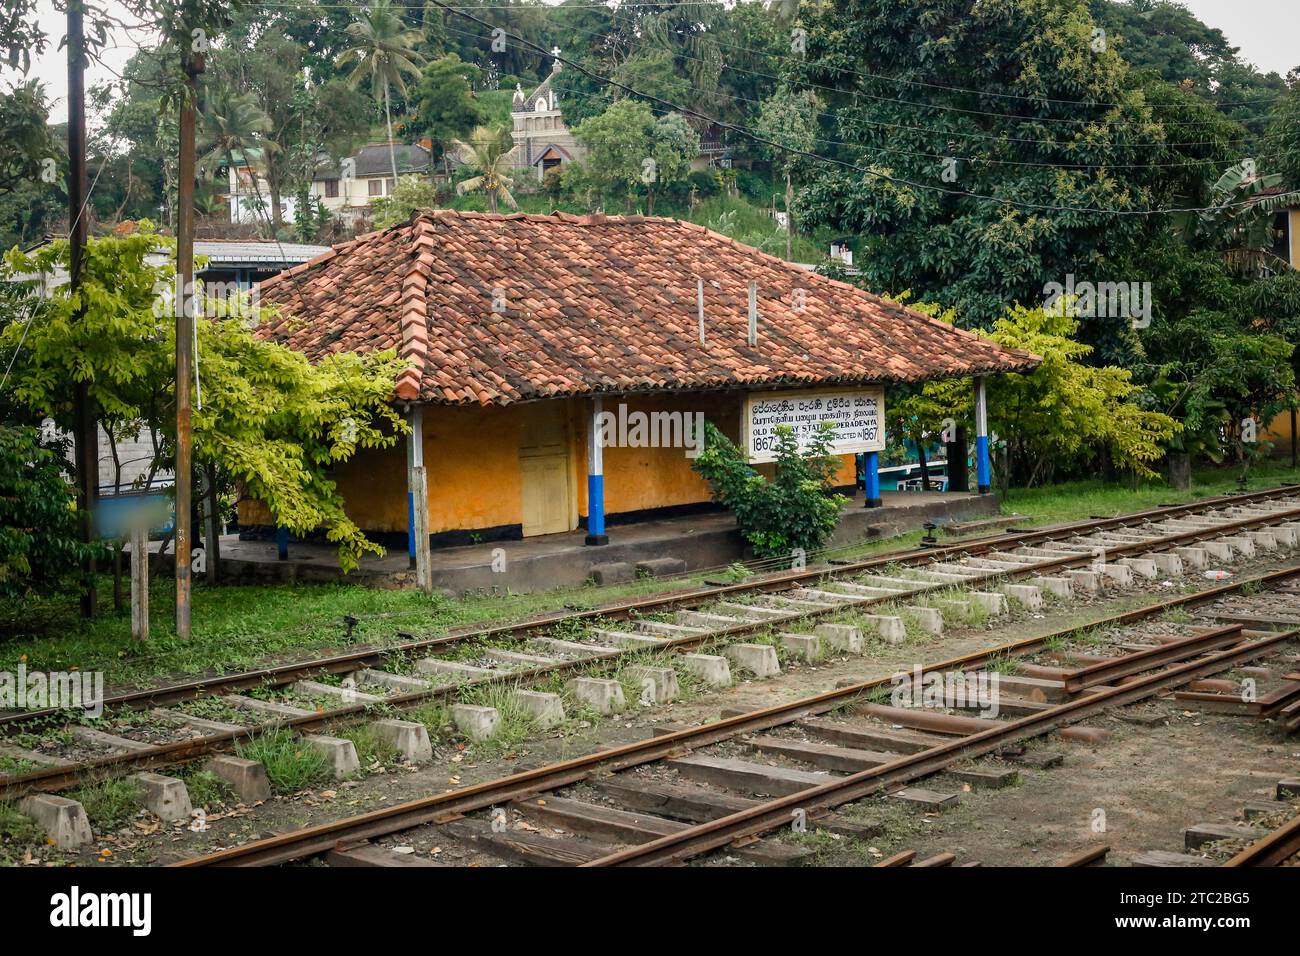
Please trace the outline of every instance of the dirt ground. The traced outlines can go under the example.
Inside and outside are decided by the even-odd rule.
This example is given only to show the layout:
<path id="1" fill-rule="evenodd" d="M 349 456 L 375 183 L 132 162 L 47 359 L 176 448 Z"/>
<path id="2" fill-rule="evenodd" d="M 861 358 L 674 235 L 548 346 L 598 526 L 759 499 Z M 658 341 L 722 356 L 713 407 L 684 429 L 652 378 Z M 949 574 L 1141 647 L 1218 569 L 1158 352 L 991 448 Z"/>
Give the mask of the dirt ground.
<path id="1" fill-rule="evenodd" d="M 1020 783 L 1004 790 L 964 793 L 961 806 L 936 816 L 865 800 L 849 812 L 883 824 L 880 839 L 868 846 L 838 846 L 821 834 L 801 838 L 818 842 L 819 859 L 829 864 L 861 864 L 898 849 L 956 852 L 961 859 L 1008 865 L 1046 863 L 1090 843 L 1113 843 L 1112 863 L 1146 849 L 1181 849 L 1180 829 L 1199 822 L 1234 822 L 1243 801 L 1261 801 L 1277 779 L 1300 770 L 1300 741 L 1282 742 L 1240 718 L 1186 714 L 1172 704 L 1154 704 L 1166 719 L 1155 727 L 1139 726 L 1114 717 L 1095 720 L 1114 732 L 1110 740 L 1096 749 L 1053 739 L 1042 743 L 1065 754 L 1065 765 L 1051 770 L 1023 770 Z M 281 797 L 253 807 L 209 807 L 206 832 L 192 832 L 186 823 L 168 827 L 144 811 L 114 831 L 98 834 L 95 844 L 81 853 L 66 853 L 38 844 L 25 849 L 27 865 L 147 865 L 167 862 L 482 781 L 653 735 L 654 727 L 695 725 L 717 720 L 723 710 L 751 710 L 825 691 L 843 682 L 865 680 L 1014 641 L 1088 623 L 1151 602 L 1154 590 L 1173 596 L 1193 589 L 1152 584 L 1114 598 L 1048 604 L 1043 614 L 1020 613 L 979 630 L 964 629 L 894 647 L 874 641 L 864 655 L 789 666 L 778 679 L 743 682 L 666 705 L 639 708 L 599 723 L 574 722 L 505 753 L 454 740 L 435 741 L 435 759 L 424 767 L 375 766 L 359 779 Z M 1276 559 L 1244 563 L 1234 569 L 1238 578 L 1285 565 Z M 963 785 L 936 776 L 922 786 L 960 790 Z M 1098 807 L 1106 813 L 1106 835 L 1091 830 Z M 447 848 L 445 862 L 472 862 Z"/>

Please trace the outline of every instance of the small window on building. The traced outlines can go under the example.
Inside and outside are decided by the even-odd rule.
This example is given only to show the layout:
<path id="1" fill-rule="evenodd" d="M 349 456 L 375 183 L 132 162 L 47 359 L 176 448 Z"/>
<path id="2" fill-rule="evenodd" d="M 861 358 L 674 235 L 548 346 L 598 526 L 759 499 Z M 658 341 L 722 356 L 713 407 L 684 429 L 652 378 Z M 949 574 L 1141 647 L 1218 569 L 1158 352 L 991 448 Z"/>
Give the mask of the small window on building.
<path id="1" fill-rule="evenodd" d="M 327 180 L 325 183 L 325 194 L 326 198 L 337 198 L 339 194 L 339 184 L 338 180 Z"/>
<path id="2" fill-rule="evenodd" d="M 372 197 L 383 195 L 383 180 L 377 179 L 372 179 L 368 181 L 368 195 Z"/>
<path id="3" fill-rule="evenodd" d="M 390 178 L 386 180 L 386 186 L 385 195 L 392 195 L 395 187 L 395 180 Z"/>

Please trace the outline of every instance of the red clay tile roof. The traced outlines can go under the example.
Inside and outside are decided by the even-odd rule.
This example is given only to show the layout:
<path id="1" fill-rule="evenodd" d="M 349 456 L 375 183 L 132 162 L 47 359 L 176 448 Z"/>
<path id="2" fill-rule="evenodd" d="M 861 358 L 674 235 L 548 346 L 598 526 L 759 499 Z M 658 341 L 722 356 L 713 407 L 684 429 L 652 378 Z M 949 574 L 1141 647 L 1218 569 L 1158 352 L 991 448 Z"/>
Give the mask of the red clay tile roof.
<path id="1" fill-rule="evenodd" d="M 576 394 L 903 382 L 1030 369 L 1041 361 L 1030 353 L 1008 349 L 854 287 L 808 271 L 698 226 L 665 218 L 511 214 L 421 210 L 406 223 L 365 235 L 260 283 L 263 301 L 279 305 L 282 315 L 265 323 L 258 334 L 285 343 L 315 360 L 337 351 L 396 349 L 412 362 L 395 387 L 398 398 L 448 404 L 500 404 Z M 758 281 L 758 342 L 747 345 L 748 281 Z M 706 345 L 698 341 L 697 277 L 704 278 Z M 495 312 L 494 289 L 503 296 Z"/>

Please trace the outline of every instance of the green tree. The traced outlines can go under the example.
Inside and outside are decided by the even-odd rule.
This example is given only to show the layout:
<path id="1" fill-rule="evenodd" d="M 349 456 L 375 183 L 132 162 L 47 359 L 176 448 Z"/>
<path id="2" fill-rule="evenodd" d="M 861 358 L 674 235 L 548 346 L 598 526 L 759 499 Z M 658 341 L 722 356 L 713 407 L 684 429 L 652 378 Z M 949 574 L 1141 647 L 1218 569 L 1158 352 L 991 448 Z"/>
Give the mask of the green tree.
<path id="1" fill-rule="evenodd" d="M 75 507 L 75 487 L 71 481 L 64 446 L 44 444 L 39 428 L 4 424 L 0 426 L 0 595 L 11 597 L 33 593 L 67 592 L 79 587 L 84 579 L 81 569 L 84 559 L 103 550 L 81 543 Z"/>
<path id="2" fill-rule="evenodd" d="M 268 508 L 277 524 L 303 535 L 322 527 L 338 548 L 342 568 L 350 571 L 364 552 L 382 553 L 347 516 L 329 471 L 360 449 L 391 446 L 406 427 L 390 403 L 394 380 L 404 363 L 389 352 L 370 354 L 340 353 L 312 365 L 300 354 L 255 336 L 241 317 L 220 318 L 230 306 L 226 300 L 200 300 L 205 317 L 197 318 L 199 402 L 194 413 L 194 466 L 238 486 Z M 174 266 L 150 264 L 158 248 L 168 244 L 146 221 L 135 235 L 92 240 L 87 247 L 83 290 L 75 297 L 67 285 L 53 288 L 31 325 L 11 321 L 0 328 L 0 350 L 12 355 L 25 332 L 27 338 L 10 377 L 11 400 L 28 414 L 47 414 L 63 429 L 72 425 L 74 383 L 88 382 L 93 403 L 110 432 L 141 426 L 154 437 L 159 464 L 174 457 L 174 325 L 166 295 L 175 286 Z M 28 257 L 15 249 L 6 256 L 0 280 L 67 267 L 68 243 L 57 240 Z"/>
<path id="3" fill-rule="evenodd" d="M 790 150 L 817 151 L 817 127 L 818 101 L 811 91 L 797 91 L 782 89 L 763 102 L 755 127 L 756 132 L 765 139 L 790 148 L 765 147 L 765 151 L 785 181 L 785 206 L 787 217 L 786 260 L 792 259 L 792 243 L 795 227 L 793 208 L 794 193 L 792 173 L 802 156 Z"/>
<path id="4" fill-rule="evenodd" d="M 686 181 L 690 171 L 691 162 L 698 156 L 700 149 L 700 139 L 694 130 L 679 113 L 671 113 L 660 117 L 655 122 L 651 131 L 651 156 L 654 160 L 653 175 L 646 175 L 644 169 L 642 178 L 647 194 L 647 213 L 653 215 L 656 191 L 669 188 L 675 183 Z"/>
<path id="5" fill-rule="evenodd" d="M 466 141 L 457 140 L 452 143 L 461 162 L 470 170 L 477 174 L 457 184 L 457 194 L 480 192 L 487 197 L 490 210 L 496 214 L 499 202 L 517 210 L 518 205 L 511 191 L 514 145 L 508 129 L 479 126 Z"/>
<path id="6" fill-rule="evenodd" d="M 198 132 L 196 145 L 197 165 L 210 178 L 220 171 L 235 168 L 236 157 L 250 166 L 255 184 L 261 171 L 255 163 L 265 164 L 264 136 L 272 129 L 272 122 L 257 104 L 253 94 L 239 92 L 231 86 L 222 84 L 210 91 L 198 118 Z"/>
<path id="7" fill-rule="evenodd" d="M 823 547 L 835 528 L 846 497 L 831 493 L 839 459 L 828 452 L 833 440 L 833 426 L 826 422 L 809 437 L 801 450 L 799 440 L 788 426 L 778 426 L 775 453 L 775 474 L 771 482 L 748 464 L 743 453 L 712 424 L 706 421 L 704 450 L 696 457 L 692 467 L 709 482 L 714 499 L 734 513 L 738 528 L 760 558 L 774 557 L 790 559 L 797 548 L 810 555 Z"/>
<path id="8" fill-rule="evenodd" d="M 1072 275 L 1100 279 L 1117 255 L 1140 246 L 1148 234 L 1140 216 L 1123 214 L 1161 204 L 1166 170 L 1151 164 L 1185 161 L 1179 150 L 1162 148 L 1169 141 L 1113 43 L 1099 43 L 1083 0 L 932 1 L 921 17 L 913 0 L 848 0 L 838 4 L 804 5 L 801 12 L 808 42 L 807 64 L 792 71 L 792 85 L 815 83 L 837 125 L 832 162 L 815 166 L 800 194 L 801 219 L 864 237 L 858 267 L 870 289 L 912 289 L 924 299 L 957 308 L 961 325 L 984 327 L 1002 315 L 1009 302 L 1041 302 L 1044 284 Z M 1088 208 L 1102 212 L 1055 211 L 1034 206 Z"/>
<path id="9" fill-rule="evenodd" d="M 583 121 L 573 130 L 575 137 L 588 148 L 584 164 L 591 179 L 610 194 L 621 189 L 629 210 L 636 190 L 647 167 L 646 162 L 652 155 L 655 119 L 649 107 L 644 102 L 624 98 L 612 104 L 601 114 Z"/>
<path id="10" fill-rule="evenodd" d="M 1001 345 L 1025 350 L 1042 357 L 1042 364 L 1029 373 L 995 376 L 988 381 L 989 426 L 1007 445 L 1012 479 L 1028 487 L 1051 479 L 1056 472 L 1071 468 L 1080 469 L 1105 457 L 1116 467 L 1147 478 L 1156 476 L 1151 464 L 1160 460 L 1181 425 L 1168 415 L 1143 406 L 1141 388 L 1132 382 L 1129 370 L 1111 366 L 1097 368 L 1085 363 L 1092 348 L 1074 339 L 1079 323 L 1064 310 L 1027 309 L 1017 306 L 995 322 L 985 337 Z M 969 383 L 963 383 L 958 393 L 950 383 L 940 383 L 930 391 L 953 408 L 969 409 Z"/>
<path id="11" fill-rule="evenodd" d="M 675 103 L 684 103 L 690 98 L 691 90 L 689 79 L 677 72 L 675 61 L 671 53 L 663 49 L 653 49 L 634 56 L 619 64 L 612 74 L 612 79 L 641 93 Z M 615 87 L 607 87 L 607 95 L 617 99 L 629 95 Z"/>
<path id="12" fill-rule="evenodd" d="M 368 79 L 372 94 L 383 101 L 393 179 L 398 177 L 393 134 L 391 95 L 394 88 L 406 96 L 408 78 L 419 77 L 424 57 L 415 49 L 421 38 L 419 32 L 407 28 L 397 7 L 389 0 L 373 0 L 370 5 L 359 10 L 357 19 L 346 29 L 352 45 L 337 59 L 338 68 L 352 67 L 351 82 L 355 85 Z"/>
<path id="13" fill-rule="evenodd" d="M 374 215 L 374 224 L 377 229 L 407 221 L 414 210 L 438 207 L 439 196 L 437 187 L 417 175 L 407 175 L 399 178 L 391 195 L 374 200 L 371 204 Z"/>
<path id="14" fill-rule="evenodd" d="M 482 72 L 474 64 L 462 62 L 453 52 L 431 62 L 424 68 L 420 82 L 413 94 L 413 101 L 417 109 L 417 128 L 431 138 L 441 152 L 445 166 L 447 150 L 452 141 L 460 138 L 487 119 L 486 111 L 473 95 L 473 84 Z M 450 169 L 445 172 L 450 179 Z"/>

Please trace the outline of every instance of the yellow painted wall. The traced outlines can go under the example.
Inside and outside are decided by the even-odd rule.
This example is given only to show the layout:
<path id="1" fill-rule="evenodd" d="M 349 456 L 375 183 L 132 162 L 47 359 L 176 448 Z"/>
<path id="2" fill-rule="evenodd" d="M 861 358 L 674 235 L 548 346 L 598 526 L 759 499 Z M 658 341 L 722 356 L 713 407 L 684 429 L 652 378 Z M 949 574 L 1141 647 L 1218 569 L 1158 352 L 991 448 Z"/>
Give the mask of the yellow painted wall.
<path id="1" fill-rule="evenodd" d="M 538 411 L 525 406 L 481 407 L 427 406 L 424 410 L 424 460 L 429 484 L 429 532 L 484 529 L 521 523 L 522 511 L 518 452 L 522 430 Z M 706 502 L 711 499 L 707 483 L 694 472 L 682 448 L 604 448 L 606 515 Z M 364 452 L 340 466 L 335 477 L 350 517 L 364 530 L 382 532 L 407 531 L 406 477 L 406 448 L 404 440 L 392 449 Z M 605 399 L 605 409 L 617 414 L 619 401 L 626 401 L 629 411 L 701 411 L 735 442 L 739 437 L 742 396 L 733 392 Z M 578 515 L 587 515 L 587 481 L 586 430 L 591 404 L 588 400 L 558 400 L 569 429 L 571 525 L 576 526 Z M 247 524 L 270 524 L 269 513 L 255 501 L 240 505 L 240 522 Z M 836 484 L 851 485 L 855 481 L 854 455 L 842 456 Z M 771 476 L 772 464 L 758 466 L 759 471 Z"/>
<path id="2" fill-rule="evenodd" d="M 1288 214 L 1288 234 L 1290 263 L 1292 268 L 1300 269 L 1300 209 L 1289 209 Z"/>

